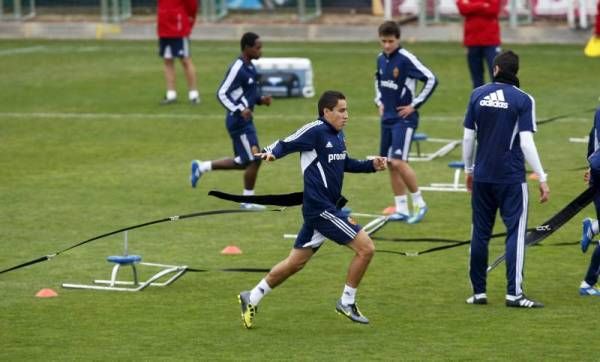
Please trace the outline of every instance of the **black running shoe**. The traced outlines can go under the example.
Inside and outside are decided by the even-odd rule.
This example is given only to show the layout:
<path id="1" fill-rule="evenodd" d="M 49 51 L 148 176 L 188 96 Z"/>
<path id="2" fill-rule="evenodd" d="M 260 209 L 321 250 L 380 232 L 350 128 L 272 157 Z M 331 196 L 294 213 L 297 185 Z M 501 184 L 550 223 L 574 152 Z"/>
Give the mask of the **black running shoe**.
<path id="1" fill-rule="evenodd" d="M 466 303 L 469 304 L 479 305 L 483 305 L 487 304 L 487 295 L 484 293 L 480 294 L 477 294 L 473 295 L 466 299 Z"/>
<path id="2" fill-rule="evenodd" d="M 517 298 L 518 299 L 512 300 L 506 299 L 506 306 L 508 307 L 525 308 L 542 308 L 545 306 L 541 303 L 527 298 L 524 294 Z"/>

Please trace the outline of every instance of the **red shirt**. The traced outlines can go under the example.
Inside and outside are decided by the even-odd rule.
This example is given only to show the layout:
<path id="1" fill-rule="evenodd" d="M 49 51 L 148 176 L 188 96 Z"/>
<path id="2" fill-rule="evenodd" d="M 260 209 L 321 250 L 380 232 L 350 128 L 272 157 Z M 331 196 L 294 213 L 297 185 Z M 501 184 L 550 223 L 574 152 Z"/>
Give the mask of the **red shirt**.
<path id="1" fill-rule="evenodd" d="M 197 0 L 158 0 L 157 19 L 157 32 L 159 37 L 164 38 L 175 38 L 188 37 L 190 34 L 195 21 L 198 5 Z"/>
<path id="2" fill-rule="evenodd" d="M 595 23 L 595 35 L 598 37 L 600 37 L 600 0 L 599 0 L 597 4 L 596 25 Z"/>
<path id="3" fill-rule="evenodd" d="M 461 15 L 465 16 L 464 23 L 464 38 L 463 42 L 465 46 L 487 46 L 500 45 L 500 28 L 498 18 L 500 10 L 500 5 L 499 0 L 457 0 L 456 4 Z"/>

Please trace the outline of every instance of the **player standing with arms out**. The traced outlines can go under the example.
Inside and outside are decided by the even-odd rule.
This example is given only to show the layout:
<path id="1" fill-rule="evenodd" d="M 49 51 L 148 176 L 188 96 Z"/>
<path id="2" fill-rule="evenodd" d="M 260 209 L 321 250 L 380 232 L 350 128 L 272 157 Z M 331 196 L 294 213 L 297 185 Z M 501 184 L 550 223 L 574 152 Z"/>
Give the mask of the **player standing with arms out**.
<path id="1" fill-rule="evenodd" d="M 191 166 L 191 173 L 190 180 L 192 187 L 196 187 L 201 176 L 208 171 L 217 170 L 245 170 L 244 177 L 244 195 L 254 195 L 254 189 L 260 164 L 260 159 L 255 159 L 254 154 L 260 151 L 256 130 L 253 121 L 254 105 L 270 105 L 272 100 L 271 96 L 263 96 L 259 93 L 257 72 L 251 60 L 260 58 L 262 54 L 262 41 L 256 33 L 248 32 L 243 35 L 240 41 L 241 54 L 229 68 L 223 81 L 218 90 L 217 97 L 226 110 L 226 126 L 232 140 L 235 157 L 209 161 L 193 160 Z M 242 204 L 242 208 L 251 209 L 264 209 L 263 205 L 249 204 Z"/>
<path id="2" fill-rule="evenodd" d="M 530 95 L 519 89 L 519 81 L 516 75 L 519 68 L 519 57 L 510 50 L 498 55 L 494 60 L 493 82 L 474 90 L 471 95 L 464 122 L 463 153 L 467 189 L 472 192 L 472 236 L 470 250 L 470 268 L 469 272 L 474 294 L 465 301 L 470 304 L 487 304 L 486 285 L 488 258 L 488 246 L 498 209 L 507 230 L 506 247 L 507 286 L 506 303 L 507 307 L 534 308 L 543 307 L 543 304 L 527 298 L 522 289 L 528 209 L 528 191 L 525 179 L 525 160 L 539 177 L 540 202 L 548 201 L 549 193 L 546 175 L 541 164 L 532 134 L 536 131 L 535 102 Z M 475 156 L 475 140 L 478 144 Z"/>
<path id="3" fill-rule="evenodd" d="M 381 118 L 381 131 L 380 156 L 388 157 L 391 186 L 394 196 L 396 211 L 390 216 L 390 220 L 405 221 L 412 224 L 421 221 L 427 211 L 427 207 L 419 189 L 415 172 L 408 163 L 409 153 L 413 134 L 418 126 L 419 116 L 417 109 L 424 104 L 431 95 L 437 85 L 437 80 L 434 74 L 426 67 L 411 53 L 400 46 L 400 28 L 394 21 L 385 21 L 378 29 L 379 39 L 383 52 L 378 55 L 375 79 L 375 102 L 378 107 Z M 413 215 L 409 215 L 407 187 L 411 194 L 413 206 Z M 416 93 L 417 81 L 422 81 L 424 85 L 420 92 Z"/>
<path id="4" fill-rule="evenodd" d="M 595 112 L 594 124 L 590 133 L 588 145 L 588 159 L 590 167 L 586 172 L 584 178 L 586 182 L 589 182 L 589 186 L 600 190 L 600 107 Z M 600 243 L 594 249 L 585 279 L 581 282 L 579 291 L 581 296 L 586 296 L 591 295 L 596 296 L 600 296 L 600 290 L 594 286 L 598 283 L 598 276 L 600 272 Z M 600 197 L 597 193 L 593 200 L 595 205 L 596 215 L 596 219 L 586 218 L 583 222 L 583 229 L 581 243 L 582 252 L 586 252 L 594 236 L 600 233 L 598 222 L 598 218 L 600 218 Z"/>
<path id="5" fill-rule="evenodd" d="M 356 253 L 348 269 L 346 283 L 341 299 L 337 302 L 336 311 L 355 322 L 366 324 L 370 321 L 360 313 L 355 301 L 356 292 L 360 282 L 367 269 L 375 249 L 372 240 L 360 226 L 350 222 L 348 218 L 340 209 L 341 194 L 344 172 L 363 173 L 379 171 L 386 168 L 386 159 L 382 157 L 361 161 L 350 158 L 346 150 L 345 138 L 342 131 L 348 120 L 348 110 L 345 95 L 336 91 L 326 91 L 320 98 L 318 104 L 319 119 L 307 124 L 288 137 L 265 148 L 264 152 L 256 155 L 267 161 L 274 161 L 291 153 L 300 152 L 300 159 L 304 182 L 303 205 L 302 210 L 304 221 L 293 247 L 288 257 L 273 267 L 269 273 L 250 291 L 240 292 L 239 297 L 243 324 L 247 329 L 252 327 L 258 304 L 266 294 L 303 268 L 327 238 L 352 249 Z"/>
<path id="6" fill-rule="evenodd" d="M 180 58 L 184 71 L 188 86 L 188 97 L 191 104 L 197 104 L 201 101 L 197 87 L 196 70 L 191 58 L 189 37 L 195 22 L 197 10 L 197 0 L 159 0 L 157 14 L 157 30 L 159 38 L 159 54 L 164 60 L 164 72 L 167 90 L 166 95 L 161 104 L 170 104 L 175 103 L 177 99 L 176 86 L 176 78 L 174 58 Z"/>
<path id="7" fill-rule="evenodd" d="M 484 84 L 484 62 L 486 62 L 489 74 L 491 80 L 493 77 L 493 59 L 500 53 L 500 27 L 498 18 L 500 11 L 500 4 L 499 0 L 457 0 L 456 3 L 460 13 L 464 18 L 463 44 L 467 49 L 467 61 L 469 70 L 474 89 Z"/>

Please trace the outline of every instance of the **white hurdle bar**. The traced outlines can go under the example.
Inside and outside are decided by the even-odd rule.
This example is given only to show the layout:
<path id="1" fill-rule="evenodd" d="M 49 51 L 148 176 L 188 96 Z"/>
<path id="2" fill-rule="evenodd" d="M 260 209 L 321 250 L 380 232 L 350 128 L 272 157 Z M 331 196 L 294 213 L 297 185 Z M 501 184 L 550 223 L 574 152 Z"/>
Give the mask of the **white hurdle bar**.
<path id="1" fill-rule="evenodd" d="M 381 215 L 370 214 L 360 213 L 351 213 L 350 216 L 367 217 L 376 217 L 368 223 L 364 227 L 363 225 L 363 230 L 369 235 L 375 232 L 383 227 L 389 220 L 389 216 Z M 298 234 L 290 234 L 286 233 L 282 235 L 284 239 L 296 239 Z"/>

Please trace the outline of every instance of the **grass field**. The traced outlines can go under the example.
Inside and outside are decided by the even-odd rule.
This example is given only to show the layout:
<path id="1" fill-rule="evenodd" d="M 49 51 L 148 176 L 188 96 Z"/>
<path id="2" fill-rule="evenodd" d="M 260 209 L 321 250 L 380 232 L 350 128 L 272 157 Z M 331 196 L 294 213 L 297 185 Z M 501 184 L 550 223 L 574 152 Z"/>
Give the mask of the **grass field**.
<path id="1" fill-rule="evenodd" d="M 372 320 L 369 326 L 355 325 L 333 312 L 341 292 L 351 252 L 328 242 L 306 268 L 262 301 L 254 330 L 244 330 L 239 319 L 238 292 L 253 287 L 263 274 L 218 272 L 220 268 L 241 267 L 268 268 L 288 254 L 292 241 L 281 238 L 284 233 L 296 233 L 302 221 L 298 207 L 279 213 L 235 214 L 192 219 L 146 227 L 130 233 L 130 252 L 141 254 L 146 261 L 185 264 L 214 271 L 188 274 L 168 288 L 150 289 L 140 293 L 117 293 L 60 289 L 62 282 L 85 282 L 109 276 L 110 268 L 104 257 L 122 252 L 121 235 L 99 240 L 40 264 L 0 275 L 0 360 L 315 360 L 549 360 L 596 360 L 594 327 L 600 300 L 579 297 L 577 291 L 590 258 L 575 245 L 557 246 L 580 238 L 581 218 L 594 215 L 591 206 L 537 247 L 527 250 L 525 292 L 546 304 L 544 310 L 508 310 L 504 305 L 505 283 L 503 265 L 489 276 L 489 306 L 475 307 L 463 303 L 471 291 L 467 276 L 468 247 L 461 247 L 413 258 L 381 253 L 376 255 L 357 295 L 362 311 Z M 153 42 L 0 41 L 0 269 L 48 254 L 98 234 L 171 215 L 235 207 L 206 195 L 211 188 L 239 194 L 242 187 L 240 172 L 216 172 L 205 175 L 196 190 L 188 184 L 189 160 L 220 158 L 231 154 L 231 145 L 223 124 L 223 111 L 213 95 L 228 65 L 239 52 L 235 42 L 194 42 L 193 51 L 204 102 L 195 107 L 183 102 L 165 108 L 157 105 L 163 94 L 162 68 Z M 581 112 L 598 105 L 600 61 L 583 57 L 582 46 L 524 45 L 511 47 L 521 55 L 521 87 L 536 98 L 538 120 L 565 113 L 572 115 L 540 127 L 535 139 L 552 188 L 550 203 L 538 205 L 536 184 L 530 184 L 530 227 L 545 220 L 583 190 L 586 144 L 569 142 L 568 137 L 584 137 L 592 124 L 593 112 Z M 350 153 L 358 159 L 377 152 L 379 129 L 373 99 L 372 77 L 378 45 L 369 43 L 265 43 L 264 56 L 306 56 L 313 62 L 317 92 L 337 88 L 348 95 L 350 118 L 346 131 Z M 462 48 L 459 44 L 419 43 L 406 46 L 439 76 L 440 86 L 421 112 L 421 130 L 432 137 L 461 138 L 461 118 L 471 89 Z M 394 224 L 386 226 L 378 235 L 390 237 L 441 237 L 466 240 L 470 230 L 470 211 L 468 194 L 425 193 L 431 212 L 419 225 Z M 270 108 L 258 108 L 254 119 L 263 145 L 288 134 L 315 117 L 316 99 L 277 99 Z M 347 175 L 344 193 L 355 211 L 377 213 L 393 201 L 386 174 Z M 302 188 L 297 155 L 262 167 L 257 186 L 258 193 L 289 192 Z M 421 184 L 452 179 L 446 162 L 460 158 L 460 147 L 440 160 L 414 164 Z M 377 242 L 377 249 L 402 251 L 421 250 L 437 244 Z M 59 298 L 39 299 L 33 295 L 45 286 L 59 291 Z M 245 252 L 239 256 L 221 256 L 219 251 L 232 243 Z M 490 257 L 501 255 L 504 243 L 497 239 L 492 242 Z M 185 95 L 184 81 L 179 72 L 179 94 Z"/>

